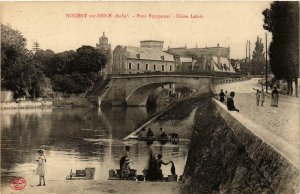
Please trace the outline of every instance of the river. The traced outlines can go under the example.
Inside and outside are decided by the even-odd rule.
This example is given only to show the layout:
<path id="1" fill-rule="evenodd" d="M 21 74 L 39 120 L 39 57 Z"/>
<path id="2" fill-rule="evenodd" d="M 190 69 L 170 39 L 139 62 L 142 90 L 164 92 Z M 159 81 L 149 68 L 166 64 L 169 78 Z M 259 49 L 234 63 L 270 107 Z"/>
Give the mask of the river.
<path id="1" fill-rule="evenodd" d="M 106 110 L 94 108 L 64 108 L 40 109 L 1 110 L 1 176 L 3 184 L 7 184 L 10 178 L 14 176 L 20 176 L 26 179 L 27 185 L 36 185 L 38 182 L 38 177 L 35 173 L 36 163 L 35 161 L 37 150 L 44 149 L 47 160 L 46 165 L 46 181 L 57 180 L 64 180 L 71 170 L 82 169 L 86 167 L 96 167 L 95 180 L 107 180 L 108 176 L 108 170 L 118 168 L 119 164 L 119 159 L 124 152 L 124 145 L 131 145 L 130 156 L 133 162 L 130 167 L 138 170 L 138 174 L 142 174 L 142 171 L 146 166 L 148 158 L 148 147 L 144 142 L 132 141 L 122 141 L 122 139 L 132 132 L 136 126 L 148 119 L 149 115 L 146 108 L 136 107 L 121 108 L 117 107 L 113 107 Z M 181 175 L 183 172 L 188 152 L 188 141 L 181 141 L 178 145 L 153 143 L 153 148 L 155 153 L 162 153 L 164 161 L 172 160 L 175 163 L 177 175 Z M 161 167 L 165 176 L 170 174 L 170 165 Z M 158 127 L 167 127 L 169 121 L 154 124 Z M 191 118 L 182 119 L 182 125 L 186 125 L 186 121 Z M 175 125 L 180 128 L 180 122 Z"/>

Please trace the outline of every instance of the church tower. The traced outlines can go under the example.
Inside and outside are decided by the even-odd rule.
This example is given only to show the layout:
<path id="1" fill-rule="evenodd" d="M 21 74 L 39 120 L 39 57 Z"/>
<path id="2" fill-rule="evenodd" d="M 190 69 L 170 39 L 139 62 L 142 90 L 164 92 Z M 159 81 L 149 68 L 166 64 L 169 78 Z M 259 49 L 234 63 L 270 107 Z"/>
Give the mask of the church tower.
<path id="1" fill-rule="evenodd" d="M 99 44 L 96 44 L 96 48 L 98 49 L 102 49 L 107 50 L 111 49 L 111 44 L 108 44 L 108 39 L 105 35 L 105 33 L 104 31 L 102 37 L 99 38 Z"/>
<path id="2" fill-rule="evenodd" d="M 103 74 L 105 78 L 107 74 L 111 74 L 112 72 L 112 57 L 111 44 L 108 44 L 108 39 L 105 35 L 105 33 L 104 31 L 102 37 L 99 38 L 99 43 L 100 44 L 96 43 L 96 49 L 98 49 L 104 52 L 107 58 L 107 63 L 105 64 L 105 68 L 101 70 L 101 74 Z"/>

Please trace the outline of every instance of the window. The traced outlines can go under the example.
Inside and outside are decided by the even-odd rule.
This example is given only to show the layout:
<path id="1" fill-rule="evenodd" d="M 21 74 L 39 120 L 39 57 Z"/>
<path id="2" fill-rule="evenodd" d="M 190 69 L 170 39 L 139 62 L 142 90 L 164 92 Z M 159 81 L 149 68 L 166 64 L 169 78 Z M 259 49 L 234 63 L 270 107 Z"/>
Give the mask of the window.
<path id="1" fill-rule="evenodd" d="M 146 64 L 146 70 L 148 70 L 148 64 Z"/>
<path id="2" fill-rule="evenodd" d="M 140 64 L 138 62 L 137 66 L 137 70 L 140 70 Z"/>
<path id="3" fill-rule="evenodd" d="M 172 71 L 172 66 L 170 64 L 170 71 Z"/>
<path id="4" fill-rule="evenodd" d="M 131 63 L 129 63 L 129 69 L 131 69 Z"/>
<path id="5" fill-rule="evenodd" d="M 164 71 L 164 65 L 162 65 L 162 71 Z"/>
<path id="6" fill-rule="evenodd" d="M 136 54 L 136 56 L 139 60 L 140 58 L 140 54 Z"/>
<path id="7" fill-rule="evenodd" d="M 164 56 L 161 56 L 161 59 L 164 60 Z"/>
<path id="8" fill-rule="evenodd" d="M 154 67 L 153 68 L 155 72 L 156 70 L 156 65 L 154 63 Z"/>

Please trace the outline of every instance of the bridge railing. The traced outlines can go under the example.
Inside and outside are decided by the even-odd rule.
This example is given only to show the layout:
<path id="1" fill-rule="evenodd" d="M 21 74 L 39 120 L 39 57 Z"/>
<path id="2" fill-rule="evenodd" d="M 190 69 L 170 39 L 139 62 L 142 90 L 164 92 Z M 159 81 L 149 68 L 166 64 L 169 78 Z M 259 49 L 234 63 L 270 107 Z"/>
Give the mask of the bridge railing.
<path id="1" fill-rule="evenodd" d="M 171 72 L 164 72 L 156 71 L 154 72 L 134 73 L 130 74 L 109 74 L 108 77 L 112 77 L 116 76 L 120 77 L 133 76 L 153 75 L 201 75 L 205 76 L 222 77 L 230 77 L 234 78 L 245 77 L 246 75 L 240 73 L 226 72 L 208 71 L 199 71 L 181 72 L 177 71 Z"/>

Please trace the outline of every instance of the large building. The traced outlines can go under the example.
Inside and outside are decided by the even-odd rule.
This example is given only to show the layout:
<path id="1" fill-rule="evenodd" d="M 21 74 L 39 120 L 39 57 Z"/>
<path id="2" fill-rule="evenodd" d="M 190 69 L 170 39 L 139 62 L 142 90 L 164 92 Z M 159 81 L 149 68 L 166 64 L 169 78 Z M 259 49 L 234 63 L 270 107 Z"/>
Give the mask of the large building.
<path id="1" fill-rule="evenodd" d="M 235 72 L 230 63 L 230 48 L 224 47 L 220 47 L 218 43 L 217 47 L 195 48 L 179 47 L 181 48 L 168 48 L 167 52 L 170 54 L 174 55 L 175 58 L 182 57 L 187 58 L 185 57 L 189 57 L 195 59 L 196 59 L 197 62 L 191 67 L 187 69 L 188 68 L 182 68 L 188 71 L 198 71 L 209 70 L 218 71 Z"/>
<path id="2" fill-rule="evenodd" d="M 170 72 L 175 71 L 175 64 L 173 55 L 162 51 L 163 45 L 163 41 L 141 41 L 141 47 L 123 46 L 118 45 L 113 52 L 113 73 L 120 74 L 142 73 L 158 71 L 163 72 Z"/>
<path id="3" fill-rule="evenodd" d="M 111 74 L 112 72 L 112 57 L 111 48 L 111 44 L 108 43 L 108 39 L 105 35 L 105 33 L 104 31 L 102 37 L 99 38 L 99 43 L 100 44 L 96 43 L 96 49 L 98 49 L 105 53 L 105 54 L 107 57 L 107 62 L 104 69 L 102 69 L 101 73 L 106 75 L 107 74 Z"/>
<path id="4" fill-rule="evenodd" d="M 146 40 L 144 41 L 140 41 L 141 47 L 151 48 L 155 48 L 161 50 L 163 50 L 163 45 L 164 41 L 150 40 Z"/>

